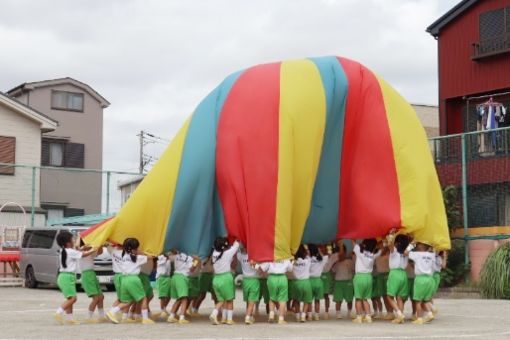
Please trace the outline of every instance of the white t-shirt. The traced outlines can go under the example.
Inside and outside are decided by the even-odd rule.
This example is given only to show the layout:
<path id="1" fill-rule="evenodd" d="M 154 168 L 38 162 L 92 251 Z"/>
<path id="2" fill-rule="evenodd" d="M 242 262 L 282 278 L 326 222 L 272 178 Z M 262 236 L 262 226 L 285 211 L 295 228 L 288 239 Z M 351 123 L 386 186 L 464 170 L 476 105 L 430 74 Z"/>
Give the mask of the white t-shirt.
<path id="1" fill-rule="evenodd" d="M 408 257 L 405 255 L 398 252 L 396 248 L 394 250 L 390 252 L 389 257 L 389 268 L 392 269 L 403 269 L 405 270 L 408 264 Z"/>
<path id="2" fill-rule="evenodd" d="M 307 256 L 305 259 L 299 258 L 297 258 L 294 262 L 292 271 L 296 280 L 309 279 L 310 275 L 310 271 L 311 261 L 310 257 Z"/>
<path id="3" fill-rule="evenodd" d="M 169 258 L 168 258 L 164 255 L 159 255 L 157 259 L 156 278 L 158 278 L 161 276 L 170 276 L 171 268 L 171 262 Z"/>
<path id="4" fill-rule="evenodd" d="M 115 248 L 111 246 L 109 246 L 107 250 L 111 256 L 112 260 L 112 269 L 114 273 L 122 273 L 122 249 Z"/>
<path id="5" fill-rule="evenodd" d="M 390 269 L 389 266 L 389 256 L 387 253 L 386 255 L 382 255 L 375 259 L 375 267 L 377 271 L 377 273 L 388 273 Z"/>
<path id="6" fill-rule="evenodd" d="M 258 272 L 255 268 L 252 267 L 249 261 L 247 253 L 243 253 L 239 252 L 237 254 L 237 258 L 240 263 L 242 269 L 243 277 L 252 278 L 257 278 L 259 277 Z"/>
<path id="7" fill-rule="evenodd" d="M 285 273 L 293 270 L 293 266 L 290 260 L 277 260 L 279 261 L 261 263 L 261 264 L 256 266 L 256 268 L 260 268 L 263 271 L 268 273 L 269 274 L 285 274 Z"/>
<path id="8" fill-rule="evenodd" d="M 434 268 L 434 272 L 439 273 L 442 271 L 442 267 L 443 261 L 442 257 L 437 254 L 435 256 Z"/>
<path id="9" fill-rule="evenodd" d="M 97 254 L 97 252 L 95 252 L 85 257 L 82 256 L 79 260 L 79 264 L 78 269 L 79 267 L 79 272 L 82 272 L 88 270 L 93 270 L 94 268 L 94 260 Z"/>
<path id="10" fill-rule="evenodd" d="M 212 259 L 214 271 L 215 274 L 221 274 L 226 273 L 231 271 L 231 264 L 233 259 L 239 248 L 239 244 L 236 240 L 230 248 L 225 250 L 221 256 L 221 259 L 220 256 L 221 252 L 213 251 L 212 255 Z"/>
<path id="11" fill-rule="evenodd" d="M 333 266 L 332 270 L 335 274 L 335 280 L 338 281 L 343 281 L 352 280 L 354 275 L 354 262 L 351 258 L 347 258 L 342 261 L 338 262 Z"/>
<path id="12" fill-rule="evenodd" d="M 137 261 L 133 262 L 130 255 L 126 253 L 123 257 L 122 260 L 122 271 L 123 275 L 136 275 L 140 274 L 141 268 L 148 260 L 147 256 L 143 255 L 138 255 L 136 256 L 136 260 Z"/>
<path id="13" fill-rule="evenodd" d="M 323 270 L 329 259 L 329 255 L 324 255 L 320 261 L 314 256 L 311 257 L 310 273 L 310 277 L 314 278 L 321 277 Z"/>
<path id="14" fill-rule="evenodd" d="M 62 265 L 62 250 L 60 250 L 59 262 L 60 266 L 60 272 L 76 273 L 76 272 L 78 268 L 78 262 L 79 260 L 82 256 L 82 252 L 74 249 L 72 248 L 65 248 L 66 254 L 67 254 L 66 259 L 66 267 L 65 269 Z"/>
<path id="15" fill-rule="evenodd" d="M 374 263 L 376 258 L 378 258 L 381 254 L 380 249 L 376 254 L 366 251 L 361 252 L 360 247 L 357 243 L 352 250 L 356 256 L 355 267 L 355 273 L 369 273 L 371 274 L 374 268 Z"/>
<path id="16" fill-rule="evenodd" d="M 179 253 L 175 258 L 174 262 L 175 264 L 175 269 L 174 273 L 183 274 L 181 275 L 189 276 L 192 268 L 193 266 L 193 257 L 183 253 Z"/>
<path id="17" fill-rule="evenodd" d="M 432 275 L 433 273 L 435 262 L 435 257 L 433 253 L 427 252 L 411 251 L 409 254 L 409 259 L 413 261 L 415 270 L 415 275 Z"/>

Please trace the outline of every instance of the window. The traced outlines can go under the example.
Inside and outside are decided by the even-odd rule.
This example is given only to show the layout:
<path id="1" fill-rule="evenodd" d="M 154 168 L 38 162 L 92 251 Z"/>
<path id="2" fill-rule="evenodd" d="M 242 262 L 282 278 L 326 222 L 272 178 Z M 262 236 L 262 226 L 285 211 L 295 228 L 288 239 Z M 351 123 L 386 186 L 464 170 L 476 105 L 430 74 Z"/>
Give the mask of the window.
<path id="1" fill-rule="evenodd" d="M 480 14 L 480 40 L 482 41 L 494 38 L 501 36 L 505 33 L 505 9 L 499 9 Z"/>
<path id="2" fill-rule="evenodd" d="M 28 248 L 34 248 L 49 249 L 52 247 L 57 231 L 58 230 L 36 230 L 38 231 L 33 231 L 32 236 L 29 241 L 28 244 Z"/>
<path id="3" fill-rule="evenodd" d="M 0 163 L 4 163 L 15 164 L 15 141 L 16 141 L 15 137 L 10 137 L 0 136 Z M 0 166 L 0 175 L 14 175 L 15 171 L 15 167 L 11 166 Z"/>
<path id="4" fill-rule="evenodd" d="M 473 59 L 478 59 L 498 54 L 510 52 L 510 7 L 508 7 L 481 13 L 479 17 L 479 42 L 473 43 L 474 51 Z"/>
<path id="5" fill-rule="evenodd" d="M 41 164 L 44 166 L 53 166 L 60 167 L 58 166 L 77 168 L 84 168 L 84 158 L 85 144 L 73 143 L 48 139 L 42 141 L 41 160 Z"/>
<path id="6" fill-rule="evenodd" d="M 81 93 L 77 93 L 62 91 L 52 91 L 52 109 L 64 110 L 73 111 L 83 112 L 84 102 L 84 95 Z"/>

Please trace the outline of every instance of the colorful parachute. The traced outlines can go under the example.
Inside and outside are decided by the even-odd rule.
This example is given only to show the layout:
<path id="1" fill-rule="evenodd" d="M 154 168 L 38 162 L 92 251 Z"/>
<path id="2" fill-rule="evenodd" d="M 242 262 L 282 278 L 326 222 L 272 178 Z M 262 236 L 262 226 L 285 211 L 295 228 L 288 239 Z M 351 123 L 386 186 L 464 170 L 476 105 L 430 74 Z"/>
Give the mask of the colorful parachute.
<path id="1" fill-rule="evenodd" d="M 120 243 L 127 237 L 138 237 L 145 252 L 156 254 L 174 248 L 190 254 L 207 256 L 215 237 L 226 234 L 239 239 L 246 245 L 251 258 L 258 261 L 290 258 L 301 242 L 323 243 L 339 238 L 363 238 L 383 236 L 392 228 L 399 228 L 440 249 L 449 249 L 450 243 L 441 191 L 425 133 L 412 107 L 382 79 L 357 62 L 337 57 L 322 57 L 258 65 L 230 75 L 203 100 L 181 129 L 171 144 L 115 218 L 92 228 L 82 235 L 87 243 L 99 245 L 108 240 Z"/>

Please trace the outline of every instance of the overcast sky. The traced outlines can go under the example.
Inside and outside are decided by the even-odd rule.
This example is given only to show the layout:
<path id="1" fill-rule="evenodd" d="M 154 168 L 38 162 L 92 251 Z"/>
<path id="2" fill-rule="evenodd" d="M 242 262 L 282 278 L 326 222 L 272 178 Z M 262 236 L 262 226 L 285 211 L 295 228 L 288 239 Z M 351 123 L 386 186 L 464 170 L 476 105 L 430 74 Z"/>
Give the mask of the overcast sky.
<path id="1" fill-rule="evenodd" d="M 329 55 L 339 55 L 360 61 L 386 79 L 412 103 L 437 104 L 437 42 L 424 31 L 426 27 L 456 4 L 459 0 L 250 0 L 169 1 L 123 0 L 2 0 L 0 14 L 0 91 L 5 91 L 21 83 L 69 76 L 89 84 L 112 103 L 104 112 L 104 168 L 112 170 L 137 170 L 138 142 L 136 135 L 142 129 L 169 140 L 202 98 L 230 73 L 255 64 L 293 58 Z M 151 145 L 148 151 L 155 156 L 161 152 L 163 146 Z"/>

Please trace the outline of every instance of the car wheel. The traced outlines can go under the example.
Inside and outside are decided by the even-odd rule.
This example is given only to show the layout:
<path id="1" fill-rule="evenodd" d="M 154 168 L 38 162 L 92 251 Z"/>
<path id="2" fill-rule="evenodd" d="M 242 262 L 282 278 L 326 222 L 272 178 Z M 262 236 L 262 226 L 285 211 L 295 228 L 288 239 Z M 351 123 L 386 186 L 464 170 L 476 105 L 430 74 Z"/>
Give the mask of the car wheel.
<path id="1" fill-rule="evenodd" d="M 115 291 L 115 286 L 113 284 L 110 284 L 106 285 L 106 287 L 108 292 L 112 292 Z"/>
<path id="2" fill-rule="evenodd" d="M 37 288 L 38 285 L 33 268 L 31 266 L 26 269 L 25 280 L 25 286 L 32 289 Z"/>

